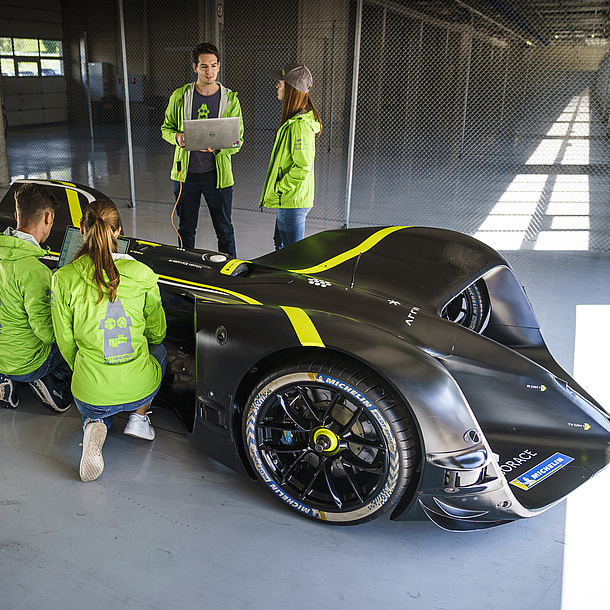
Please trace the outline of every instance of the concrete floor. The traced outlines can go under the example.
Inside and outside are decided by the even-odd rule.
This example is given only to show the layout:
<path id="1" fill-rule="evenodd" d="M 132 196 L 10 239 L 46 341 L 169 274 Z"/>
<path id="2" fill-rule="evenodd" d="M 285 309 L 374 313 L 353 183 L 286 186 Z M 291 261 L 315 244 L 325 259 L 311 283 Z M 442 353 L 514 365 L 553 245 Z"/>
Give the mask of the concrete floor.
<path id="1" fill-rule="evenodd" d="M 117 420 L 104 447 L 106 468 L 100 480 L 85 484 L 77 477 L 82 435 L 76 409 L 57 415 L 43 407 L 25 387 L 18 410 L 0 410 L 0 587 L 4 609 L 219 608 L 310 608 L 318 606 L 356 609 L 383 606 L 429 609 L 555 610 L 569 607 L 562 600 L 566 538 L 566 502 L 537 517 L 490 530 L 465 534 L 448 533 L 427 522 L 390 522 L 384 519 L 356 527 L 329 527 L 301 518 L 282 507 L 263 487 L 229 471 L 191 447 L 173 414 L 157 409 L 152 416 L 158 435 L 152 444 L 122 434 L 125 418 Z M 510 255 L 514 267 L 528 279 L 526 286 L 550 346 L 560 363 L 571 372 L 574 347 L 574 312 L 576 303 L 610 303 L 610 255 L 582 253 L 515 252 Z M 270 249 L 273 215 L 237 211 L 234 218 L 240 255 L 249 259 Z M 151 206 L 133 211 L 121 209 L 127 234 L 136 226 L 137 235 L 172 242 L 167 206 Z M 214 238 L 202 214 L 200 240 L 211 245 Z M 602 549 L 595 546 L 593 552 L 579 560 L 594 569 Z M 588 521 L 587 536 L 602 544 L 594 524 Z M 597 608 L 606 607 L 600 590 Z M 310 223 L 309 233 L 323 228 Z"/>

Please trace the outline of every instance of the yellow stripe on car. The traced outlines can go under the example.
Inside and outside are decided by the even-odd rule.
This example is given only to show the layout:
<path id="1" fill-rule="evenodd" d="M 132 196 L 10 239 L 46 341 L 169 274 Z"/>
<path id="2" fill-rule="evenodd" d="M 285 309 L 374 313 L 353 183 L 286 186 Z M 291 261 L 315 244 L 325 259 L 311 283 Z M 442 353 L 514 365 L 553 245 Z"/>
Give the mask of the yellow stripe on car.
<path id="1" fill-rule="evenodd" d="M 238 259 L 232 259 L 226 263 L 220 271 L 221 274 L 229 275 L 230 276 L 233 272 L 240 264 L 245 263 L 249 263 L 252 261 L 246 261 Z"/>
<path id="2" fill-rule="evenodd" d="M 396 226 L 392 227 L 387 227 L 378 231 L 366 239 L 359 245 L 322 263 L 312 267 L 300 269 L 290 269 L 291 272 L 303 274 L 313 274 L 322 272 L 339 265 L 369 250 L 382 240 L 387 236 L 395 232 L 410 227 L 406 226 Z"/>
<path id="3" fill-rule="evenodd" d="M 159 275 L 158 278 L 181 284 L 185 284 L 214 291 L 214 292 L 228 294 L 237 298 L 238 298 L 246 303 L 253 305 L 262 305 L 262 303 L 252 298 L 227 289 L 221 289 L 215 286 L 208 285 L 190 281 L 163 275 Z"/>
<path id="4" fill-rule="evenodd" d="M 65 189 L 70 212 L 73 226 L 79 227 L 82 216 L 82 212 L 78 192 L 69 188 Z"/>
<path id="5" fill-rule="evenodd" d="M 280 306 L 287 315 L 291 323 L 300 342 L 304 346 L 326 347 L 323 342 L 308 314 L 303 310 L 299 308 L 286 306 Z"/>

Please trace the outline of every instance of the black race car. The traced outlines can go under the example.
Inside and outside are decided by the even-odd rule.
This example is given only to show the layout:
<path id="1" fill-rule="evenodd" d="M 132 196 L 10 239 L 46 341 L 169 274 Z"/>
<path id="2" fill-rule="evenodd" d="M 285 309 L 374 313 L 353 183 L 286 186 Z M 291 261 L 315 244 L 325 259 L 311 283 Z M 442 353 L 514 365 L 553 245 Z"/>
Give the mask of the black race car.
<path id="1" fill-rule="evenodd" d="M 305 516 L 335 524 L 359 524 L 389 511 L 392 519 L 426 516 L 444 529 L 465 531 L 489 527 L 542 513 L 603 468 L 610 462 L 610 415 L 551 358 L 529 302 L 507 261 L 493 249 L 465 234 L 423 227 L 379 227 L 326 231 L 252 261 L 236 260 L 214 251 L 187 250 L 130 237 L 129 252 L 157 272 L 168 323 L 169 366 L 156 404 L 175 409 L 191 441 L 214 459 L 261 482 L 287 506 Z M 47 264 L 56 265 L 66 225 L 78 225 L 82 207 L 102 194 L 83 186 L 46 180 L 63 204 L 48 242 L 52 251 Z M 13 186 L 0 204 L 0 226 L 13 223 Z"/>

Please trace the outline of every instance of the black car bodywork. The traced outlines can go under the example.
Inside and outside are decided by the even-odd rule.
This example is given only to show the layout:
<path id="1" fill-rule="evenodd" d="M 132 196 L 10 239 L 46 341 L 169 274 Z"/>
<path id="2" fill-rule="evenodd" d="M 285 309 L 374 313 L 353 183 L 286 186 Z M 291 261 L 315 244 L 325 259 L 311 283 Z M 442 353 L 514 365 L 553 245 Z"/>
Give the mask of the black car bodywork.
<path id="1" fill-rule="evenodd" d="M 169 366 L 156 403 L 175 409 L 192 443 L 219 462 L 260 481 L 291 508 L 306 516 L 338 524 L 359 523 L 391 511 L 391 519 L 427 517 L 444 529 L 465 531 L 494 526 L 545 511 L 610 462 L 610 423 L 608 413 L 557 364 L 548 351 L 528 299 L 506 260 L 491 248 L 469 236 L 445 230 L 420 227 L 377 227 L 327 231 L 252 261 L 236 260 L 215 252 L 182 249 L 131 237 L 130 254 L 157 272 L 167 318 Z M 66 224 L 78 224 L 83 205 L 103 195 L 86 187 L 46 180 L 62 204 L 49 243 L 48 265 L 55 265 Z M 12 223 L 14 184 L 0 204 L 0 226 Z"/>

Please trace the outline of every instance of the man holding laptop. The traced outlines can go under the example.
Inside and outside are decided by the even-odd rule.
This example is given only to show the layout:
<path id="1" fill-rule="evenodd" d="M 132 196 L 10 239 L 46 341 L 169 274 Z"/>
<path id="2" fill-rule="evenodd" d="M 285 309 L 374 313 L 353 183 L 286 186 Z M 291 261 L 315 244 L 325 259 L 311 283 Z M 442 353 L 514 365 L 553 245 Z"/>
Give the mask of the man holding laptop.
<path id="1" fill-rule="evenodd" d="M 40 247 L 40 243 L 44 243 L 50 234 L 58 204 L 51 192 L 46 186 L 34 183 L 25 183 L 15 191 L 17 230 L 9 226 L 0 237 L 0 406 L 7 408 L 17 408 L 19 401 L 14 382 L 28 383 L 33 391 L 46 406 L 57 412 L 67 411 L 73 399 L 70 389 L 70 369 L 56 346 L 51 317 L 51 271 L 39 259 L 47 254 L 47 250 Z"/>
<path id="2" fill-rule="evenodd" d="M 216 81 L 220 66 L 218 49 L 210 43 L 200 43 L 193 51 L 193 69 L 197 76 L 197 80 L 174 91 L 170 98 L 161 130 L 163 138 L 176 146 L 171 176 L 174 181 L 174 193 L 178 202 L 177 209 L 180 221 L 178 230 L 183 248 L 194 248 L 201 196 L 205 197 L 218 241 L 218 250 L 235 257 L 236 253 L 233 226 L 231 220 L 233 186 L 234 182 L 230 156 L 240 149 L 243 139 L 243 122 L 237 94 Z M 207 129 L 208 140 L 197 140 L 203 130 L 195 128 L 207 126 L 201 119 L 239 117 L 239 130 L 237 134 L 221 134 L 222 129 L 235 129 L 231 121 L 223 122 L 212 130 Z M 207 148 L 195 149 L 194 144 L 206 141 Z M 186 126 L 193 132 L 187 130 L 185 139 L 185 121 L 195 121 Z"/>

